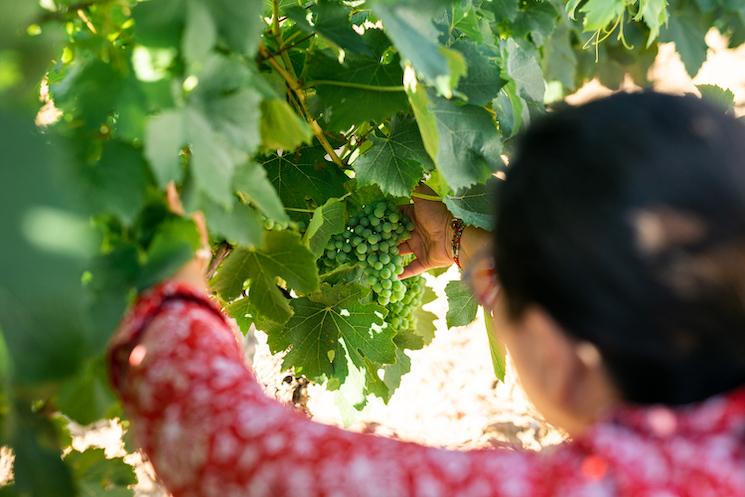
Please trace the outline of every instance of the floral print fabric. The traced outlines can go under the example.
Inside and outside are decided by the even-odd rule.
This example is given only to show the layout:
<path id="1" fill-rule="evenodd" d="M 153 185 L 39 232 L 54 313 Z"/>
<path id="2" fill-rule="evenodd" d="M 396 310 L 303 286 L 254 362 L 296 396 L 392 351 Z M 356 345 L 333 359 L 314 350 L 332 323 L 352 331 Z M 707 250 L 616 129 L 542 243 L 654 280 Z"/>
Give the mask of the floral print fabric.
<path id="1" fill-rule="evenodd" d="M 208 298 L 184 286 L 166 282 L 141 299 L 125 319 L 109 350 L 111 380 L 123 402 L 137 441 L 149 457 L 164 486 L 176 497 L 639 497 L 745 497 L 745 388 L 695 406 L 672 410 L 662 407 L 622 409 L 615 417 L 591 429 L 582 437 L 541 453 L 500 449 L 451 451 L 352 432 L 313 422 L 265 395 L 244 362 L 234 332 L 222 313 Z"/>

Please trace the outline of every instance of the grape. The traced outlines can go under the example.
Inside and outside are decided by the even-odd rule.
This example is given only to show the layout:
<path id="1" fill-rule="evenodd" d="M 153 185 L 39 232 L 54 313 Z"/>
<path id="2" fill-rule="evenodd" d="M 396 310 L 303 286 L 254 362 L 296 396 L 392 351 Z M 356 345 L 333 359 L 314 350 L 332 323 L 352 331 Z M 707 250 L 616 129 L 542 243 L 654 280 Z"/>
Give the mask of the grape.
<path id="1" fill-rule="evenodd" d="M 415 321 L 413 312 L 421 305 L 423 281 L 419 276 L 401 282 L 398 277 L 403 271 L 405 264 L 411 261 L 413 256 L 401 257 L 398 246 L 407 238 L 414 225 L 408 217 L 400 213 L 397 206 L 385 200 L 365 204 L 357 213 L 352 213 L 344 231 L 332 237 L 319 260 L 319 267 L 324 271 L 332 270 L 345 263 L 350 263 L 360 269 L 360 283 L 370 289 L 372 301 L 388 308 L 387 324 L 397 332 L 402 332 L 412 329 Z"/>

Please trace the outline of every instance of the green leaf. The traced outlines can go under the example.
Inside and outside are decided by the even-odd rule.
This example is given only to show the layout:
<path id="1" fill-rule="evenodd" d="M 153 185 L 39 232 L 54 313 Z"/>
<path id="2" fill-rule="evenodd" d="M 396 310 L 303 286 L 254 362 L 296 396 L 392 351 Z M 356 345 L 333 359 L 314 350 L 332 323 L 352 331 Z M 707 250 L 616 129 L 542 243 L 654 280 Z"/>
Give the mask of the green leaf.
<path id="1" fill-rule="evenodd" d="M 535 46 L 545 48 L 550 45 L 547 42 L 554 30 L 560 17 L 560 12 L 551 1 L 541 0 L 527 0 L 521 3 L 518 14 L 510 26 L 511 36 L 516 39 L 520 39 L 529 38 Z"/>
<path id="2" fill-rule="evenodd" d="M 721 107 L 728 111 L 732 111 L 735 105 L 735 95 L 731 90 L 714 85 L 697 85 L 697 87 L 700 92 L 703 99 L 713 104 Z"/>
<path id="3" fill-rule="evenodd" d="M 292 151 L 302 144 L 311 142 L 312 132 L 309 125 L 294 113 L 287 102 L 277 99 L 272 99 L 261 102 L 261 135 L 262 143 L 265 148 Z"/>
<path id="4" fill-rule="evenodd" d="M 439 147 L 439 136 L 437 126 L 437 122 L 433 114 L 429 111 L 430 101 L 426 87 L 420 84 L 416 84 L 413 88 L 407 88 L 407 95 L 416 119 L 424 147 L 430 157 L 436 157 Z"/>
<path id="5" fill-rule="evenodd" d="M 13 467 L 15 488 L 18 495 L 23 496 L 41 496 L 72 497 L 76 495 L 71 469 L 61 458 L 61 449 L 59 445 L 59 438 L 54 425 L 49 420 L 27 410 L 15 412 L 14 418 L 15 422 L 12 447 L 15 457 Z"/>
<path id="6" fill-rule="evenodd" d="M 144 153 L 152 168 L 159 185 L 162 189 L 171 181 L 180 182 L 183 176 L 183 170 L 181 166 L 178 153 L 186 144 L 186 132 L 182 110 L 172 109 L 151 117 L 146 124 Z"/>
<path id="7" fill-rule="evenodd" d="M 357 178 L 361 184 L 373 184 L 379 186 L 382 192 L 397 197 L 407 197 L 423 176 L 425 172 L 431 170 L 432 164 L 422 142 L 419 130 L 415 122 L 411 119 L 399 119 L 393 118 L 391 125 L 390 135 L 383 137 L 373 136 L 369 139 L 373 145 L 352 164 Z"/>
<path id="8" fill-rule="evenodd" d="M 505 83 L 500 76 L 500 68 L 498 62 L 499 55 L 486 45 L 478 45 L 466 39 L 462 39 L 455 42 L 451 47 L 462 53 L 465 58 L 468 68 L 467 76 L 460 80 L 457 90 L 468 98 L 469 103 L 481 106 L 485 105 L 495 98 L 501 88 Z"/>
<path id="9" fill-rule="evenodd" d="M 370 55 L 347 54 L 342 64 L 335 55 L 327 51 L 312 51 L 306 63 L 304 76 L 307 86 L 315 87 L 316 95 L 310 102 L 324 129 L 342 131 L 363 121 L 380 121 L 406 108 L 406 96 L 402 87 L 403 75 L 398 55 L 385 56 L 386 51 L 390 49 L 390 42 L 381 30 L 368 29 L 363 37 L 358 37 L 369 48 Z"/>
<path id="10" fill-rule="evenodd" d="M 292 300 L 293 316 L 285 325 L 274 327 L 268 331 L 268 344 L 274 352 L 287 351 L 283 363 L 284 367 L 294 367 L 297 372 L 312 378 L 339 376 L 340 371 L 347 372 L 346 357 L 338 353 L 339 341 L 343 340 L 352 363 L 359 368 L 365 367 L 365 358 L 377 363 L 393 363 L 395 359 L 395 349 L 392 330 L 382 326 L 386 309 L 376 304 L 364 304 L 359 301 L 370 291 L 347 285 L 342 288 L 324 292 L 325 302 L 318 302 L 305 298 Z"/>
<path id="11" fill-rule="evenodd" d="M 445 290 L 448 302 L 448 310 L 446 316 L 446 322 L 448 327 L 466 326 L 475 320 L 478 307 L 478 305 L 468 287 L 461 280 L 454 280 L 447 284 Z"/>
<path id="12" fill-rule="evenodd" d="M 62 413 L 78 423 L 86 425 L 110 415 L 116 405 L 116 398 L 109 385 L 106 366 L 101 358 L 97 358 L 88 362 L 78 375 L 64 384 L 60 390 L 56 405 Z"/>
<path id="13" fill-rule="evenodd" d="M 233 198 L 232 181 L 236 162 L 223 138 L 213 130 L 207 117 L 201 112 L 195 109 L 187 108 L 185 112 L 187 139 L 191 146 L 191 169 L 194 180 L 198 187 L 215 201 L 226 207 L 231 205 Z"/>
<path id="14" fill-rule="evenodd" d="M 144 45 L 156 47 L 169 47 L 178 46 L 185 21 L 185 9 L 181 0 L 152 0 L 139 3 L 133 8 L 132 16 L 135 22 L 135 36 L 138 42 Z"/>
<path id="15" fill-rule="evenodd" d="M 86 195 L 94 211 L 111 213 L 118 216 L 126 223 L 130 224 L 144 205 L 146 198 L 146 193 L 150 183 L 147 166 L 140 151 L 131 146 L 118 141 L 110 140 L 105 143 L 101 158 L 95 166 L 87 168 L 84 172 Z"/>
<path id="16" fill-rule="evenodd" d="M 502 144 L 494 121 L 489 113 L 481 107 L 470 105 L 458 105 L 441 97 L 432 97 L 430 110 L 436 120 L 439 138 L 439 146 L 435 163 L 450 187 L 456 190 L 484 181 L 501 165 Z"/>
<path id="17" fill-rule="evenodd" d="M 66 458 L 66 462 L 71 466 L 79 481 L 81 497 L 130 497 L 134 495 L 134 491 L 126 487 L 135 484 L 137 480 L 133 467 L 124 462 L 124 458 L 107 458 L 103 449 L 89 449 L 84 452 L 72 451 Z"/>
<path id="18" fill-rule="evenodd" d="M 237 159 L 243 158 L 232 154 L 225 139 L 213 129 L 208 119 L 201 110 L 191 107 L 181 109 L 171 109 L 153 117 L 147 122 L 145 142 L 145 156 L 149 160 L 159 184 L 162 188 L 170 181 L 180 182 L 183 176 L 183 169 L 180 164 L 179 153 L 184 146 L 189 145 L 191 150 L 191 168 L 195 182 L 199 189 L 227 208 L 232 204 L 232 180 Z"/>
<path id="19" fill-rule="evenodd" d="M 514 20 L 518 12 L 518 0 L 489 0 L 482 5 L 483 9 L 491 11 L 494 15 L 495 19 L 497 23 L 504 22 L 509 22 Z"/>
<path id="20" fill-rule="evenodd" d="M 204 213 L 207 223 L 212 233 L 222 235 L 228 242 L 249 247 L 254 247 L 261 244 L 263 229 L 263 224 L 260 214 L 252 207 L 235 200 L 230 209 L 226 209 L 221 205 L 214 202 L 205 196 L 201 196 L 199 203 L 199 209 Z"/>
<path id="21" fill-rule="evenodd" d="M 688 73 L 692 78 L 696 76 L 707 57 L 707 46 L 705 40 L 705 36 L 708 29 L 708 24 L 699 16 L 681 12 L 675 12 L 670 18 L 667 28 L 664 31 L 662 37 L 663 41 L 671 41 L 675 43 L 675 47 L 683 62 Z"/>
<path id="22" fill-rule="evenodd" d="M 313 25 L 309 24 L 306 18 L 308 11 L 304 8 L 296 6 L 285 9 L 286 15 L 295 22 L 299 28 L 308 33 L 317 32 L 337 45 L 349 52 L 369 54 L 370 50 L 362 40 L 361 36 L 353 30 L 350 20 L 350 10 L 343 5 L 327 0 L 322 0 L 310 9 L 313 15 Z"/>
<path id="23" fill-rule="evenodd" d="M 403 376 L 410 372 L 411 368 L 411 360 L 407 354 L 401 349 L 396 349 L 396 359 L 394 364 L 384 366 L 384 375 L 383 380 L 389 392 L 389 399 L 391 394 L 399 388 Z"/>
<path id="24" fill-rule="evenodd" d="M 496 114 L 496 118 L 503 136 L 507 139 L 514 137 L 522 129 L 530 123 L 530 116 L 528 106 L 524 99 L 518 95 L 514 82 L 510 82 L 501 89 L 499 95 L 493 102 L 493 108 Z"/>
<path id="25" fill-rule="evenodd" d="M 257 51 L 262 31 L 265 25 L 261 17 L 262 9 L 262 0 L 244 0 L 240 2 L 233 0 L 204 0 L 209 7 L 213 17 L 217 23 L 219 32 L 230 48 L 237 52 L 252 56 Z"/>
<path id="26" fill-rule="evenodd" d="M 506 60 L 505 71 L 508 77 L 513 80 L 519 95 L 525 98 L 529 98 L 538 102 L 543 102 L 545 91 L 545 84 L 542 72 L 535 55 L 526 49 L 516 43 L 513 39 L 509 39 L 505 45 L 502 59 Z"/>
<path id="27" fill-rule="evenodd" d="M 186 6 L 186 25 L 181 45 L 182 51 L 186 60 L 192 63 L 200 62 L 205 59 L 217 42 L 217 27 L 211 14 L 205 2 L 198 0 L 189 0 Z"/>
<path id="28" fill-rule="evenodd" d="M 149 287 L 171 276 L 193 257 L 200 244 L 199 234 L 193 221 L 181 218 L 174 218 L 161 224 L 158 228 L 147 250 L 146 261 L 142 268 L 140 277 L 137 283 L 137 288 L 141 290 Z"/>
<path id="29" fill-rule="evenodd" d="M 249 298 L 243 298 L 236 300 L 224 307 L 225 312 L 236 321 L 239 328 L 244 335 L 246 335 L 250 327 L 254 322 L 254 314 L 255 310 Z"/>
<path id="30" fill-rule="evenodd" d="M 584 19 L 583 26 L 586 31 L 596 31 L 604 28 L 613 22 L 624 13 L 626 6 L 625 0 L 588 0 L 579 10 L 585 15 Z"/>
<path id="31" fill-rule="evenodd" d="M 346 192 L 343 185 L 348 179 L 335 164 L 326 161 L 324 157 L 325 153 L 322 149 L 314 147 L 305 147 L 294 153 L 267 157 L 261 162 L 285 207 L 307 209 L 309 200 L 320 206 L 331 198 L 337 198 L 343 196 Z"/>
<path id="32" fill-rule="evenodd" d="M 649 28 L 650 32 L 647 42 L 647 47 L 649 47 L 659 35 L 661 27 L 667 23 L 668 19 L 668 15 L 667 8 L 668 4 L 667 0 L 639 0 L 639 14 L 643 19 L 645 23 Z"/>
<path id="33" fill-rule="evenodd" d="M 212 282 L 212 286 L 225 301 L 233 300 L 241 294 L 245 281 L 250 280 L 249 298 L 254 308 L 268 319 L 278 323 L 284 323 L 290 318 L 292 311 L 286 298 L 277 287 L 277 277 L 283 278 L 288 287 L 307 294 L 317 289 L 320 284 L 314 256 L 302 242 L 298 234 L 287 231 L 271 231 L 266 233 L 264 245 L 258 250 L 242 249 L 234 250 L 221 266 Z"/>
<path id="34" fill-rule="evenodd" d="M 268 218 L 278 222 L 288 222 L 289 218 L 286 213 L 279 197 L 274 187 L 267 177 L 266 170 L 261 166 L 252 162 L 247 162 L 237 169 L 234 179 L 234 188 L 243 199 L 253 205 L 258 209 Z"/>
<path id="35" fill-rule="evenodd" d="M 482 309 L 489 346 L 492 363 L 495 376 L 499 381 L 504 381 L 506 373 L 506 351 L 504 346 L 499 340 L 493 322 L 493 316 L 484 308 Z"/>
<path id="36" fill-rule="evenodd" d="M 565 89 L 572 90 L 576 87 L 577 69 L 578 61 L 571 43 L 571 28 L 567 23 L 561 22 L 551 36 L 549 43 L 544 46 L 543 66 L 543 70 L 546 80 L 551 81 L 560 81 Z"/>
<path id="37" fill-rule="evenodd" d="M 246 153 L 253 154 L 262 143 L 263 132 L 260 128 L 260 121 L 263 110 L 262 95 L 253 88 L 243 88 L 225 97 L 210 100 L 205 107 L 206 113 L 215 131 L 223 136 L 230 144 Z M 287 136 L 293 136 L 292 120 L 285 121 Z"/>
<path id="38" fill-rule="evenodd" d="M 496 178 L 490 178 L 486 183 L 478 184 L 473 186 L 459 191 L 445 198 L 444 202 L 453 215 L 463 220 L 466 224 L 480 228 L 489 231 L 493 229 L 493 224 L 495 212 L 494 197 L 497 187 L 503 182 Z"/>
<path id="39" fill-rule="evenodd" d="M 447 59 L 437 41 L 438 33 L 432 22 L 431 17 L 423 15 L 412 7 L 403 5 L 391 6 L 378 1 L 373 7 L 373 11 L 383 22 L 385 31 L 390 37 L 401 54 L 410 61 L 416 70 L 430 84 L 436 87 L 439 93 L 449 98 L 452 94 L 450 67 Z"/>
<path id="40" fill-rule="evenodd" d="M 331 199 L 316 209 L 304 235 L 304 241 L 316 258 L 322 254 L 326 246 L 333 235 L 344 231 L 347 219 L 347 212 L 345 203 L 337 199 Z"/>

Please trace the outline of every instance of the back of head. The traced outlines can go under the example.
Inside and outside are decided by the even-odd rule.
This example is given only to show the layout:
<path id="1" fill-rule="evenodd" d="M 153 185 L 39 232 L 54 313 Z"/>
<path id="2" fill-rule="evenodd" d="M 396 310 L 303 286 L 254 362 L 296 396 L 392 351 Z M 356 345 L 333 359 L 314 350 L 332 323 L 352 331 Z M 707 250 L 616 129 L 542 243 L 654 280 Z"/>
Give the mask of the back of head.
<path id="1" fill-rule="evenodd" d="M 512 317 L 534 304 L 543 308 L 572 336 L 595 343 L 621 393 L 630 402 L 680 404 L 694 402 L 745 384 L 745 125 L 694 97 L 679 97 L 648 92 L 616 95 L 578 107 L 555 112 L 530 128 L 523 138 L 498 197 L 495 249 L 498 272 Z"/>

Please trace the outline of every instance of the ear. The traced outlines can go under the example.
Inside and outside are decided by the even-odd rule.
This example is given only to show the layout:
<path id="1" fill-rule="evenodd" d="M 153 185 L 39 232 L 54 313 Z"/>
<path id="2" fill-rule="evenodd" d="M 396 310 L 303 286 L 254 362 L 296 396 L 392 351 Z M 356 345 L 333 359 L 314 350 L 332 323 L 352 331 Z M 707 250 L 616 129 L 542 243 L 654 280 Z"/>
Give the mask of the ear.
<path id="1" fill-rule="evenodd" d="M 580 389 L 583 382 L 584 365 L 577 353 L 577 347 L 574 341 L 565 333 L 560 325 L 546 312 L 542 308 L 535 307 L 527 310 L 524 316 L 522 332 L 529 336 L 536 349 L 533 354 L 533 366 L 538 373 L 538 378 L 541 383 L 543 391 L 553 404 L 567 408 L 571 408 L 578 388 Z"/>

